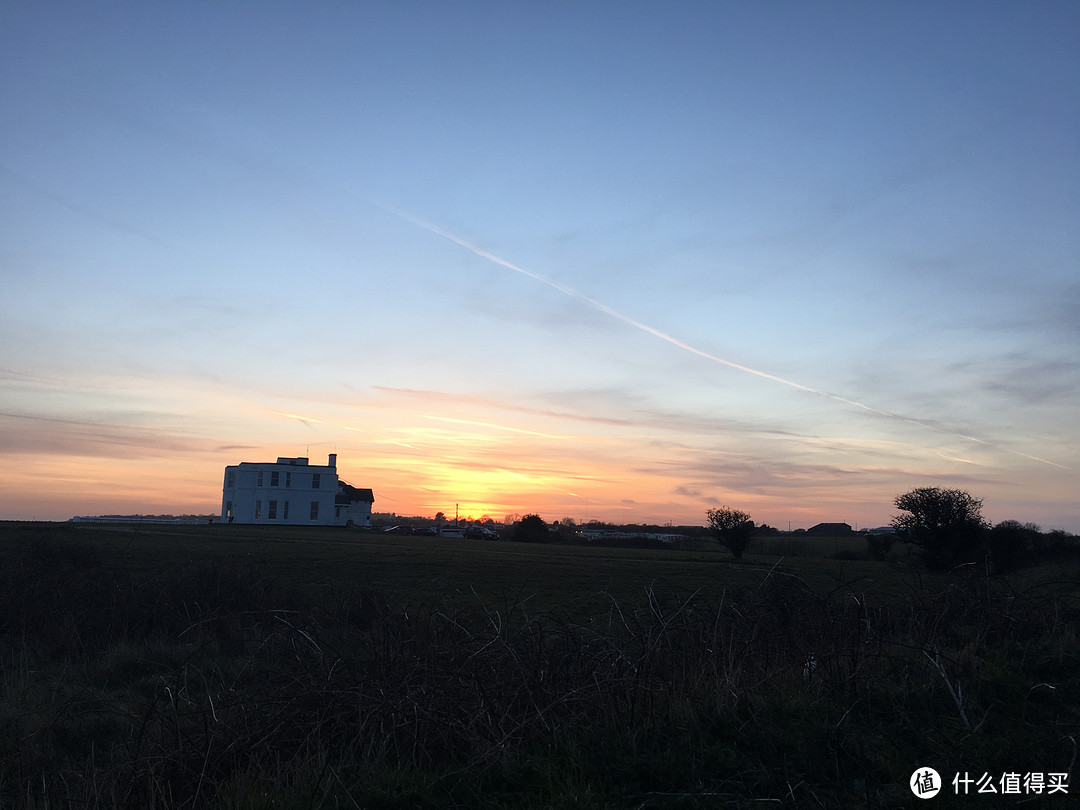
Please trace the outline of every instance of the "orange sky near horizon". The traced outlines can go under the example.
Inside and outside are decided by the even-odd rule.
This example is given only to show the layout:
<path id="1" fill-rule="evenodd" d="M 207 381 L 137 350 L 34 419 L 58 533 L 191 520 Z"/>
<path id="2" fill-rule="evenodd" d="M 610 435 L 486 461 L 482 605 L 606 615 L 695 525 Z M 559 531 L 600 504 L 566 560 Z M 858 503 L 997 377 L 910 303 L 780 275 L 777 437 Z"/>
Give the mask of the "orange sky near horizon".
<path id="1" fill-rule="evenodd" d="M 271 461 L 280 456 L 308 456 L 316 465 L 337 452 L 339 477 L 354 485 L 374 489 L 376 512 L 432 517 L 437 513 L 503 521 L 508 516 L 537 513 L 549 521 L 567 518 L 622 523 L 703 525 L 708 507 L 725 504 L 749 511 L 756 521 L 785 529 L 841 520 L 862 527 L 887 524 L 892 514 L 891 499 L 900 491 L 875 459 L 881 454 L 937 455 L 943 470 L 956 464 L 937 451 L 854 437 L 799 437 L 745 429 L 720 438 L 710 426 L 631 414 L 596 417 L 577 412 L 530 408 L 492 398 L 430 391 L 385 389 L 339 398 L 249 401 L 208 389 L 198 399 L 202 413 L 230 413 L 221 426 L 230 437 L 193 436 L 177 424 L 145 424 L 131 432 L 107 423 L 37 420 L 39 453 L 19 455 L 0 497 L 0 514 L 5 518 L 64 520 L 78 514 L 218 514 L 224 466 L 246 461 Z M 754 448 L 779 444 L 789 463 L 766 462 Z M 710 474 L 730 478 L 731 487 L 705 484 Z M 848 470 L 834 466 L 837 453 L 851 462 Z M 167 384 L 157 395 L 171 396 L 175 390 Z M 53 441 L 41 441 L 48 428 L 53 430 Z M 799 500 L 787 500 L 790 491 L 799 491 Z M 150 385 L 140 396 L 152 398 Z"/>
<path id="2" fill-rule="evenodd" d="M 704 510 L 689 499 L 656 499 L 652 485 L 663 485 L 664 481 L 625 476 L 619 468 L 592 467 L 572 475 L 534 469 L 527 476 L 501 468 L 478 471 L 461 462 L 426 462 L 415 459 L 371 458 L 371 466 L 361 466 L 339 447 L 338 476 L 356 486 L 372 486 L 376 498 L 374 512 L 431 518 L 439 511 L 452 518 L 458 512 L 462 519 L 490 518 L 496 521 L 536 512 L 549 521 L 570 517 L 579 522 L 594 520 L 615 523 L 704 525 Z M 279 455 L 276 448 L 256 449 L 218 458 L 116 460 L 63 456 L 21 462 L 19 475 L 9 476 L 0 498 L 0 515 L 7 520 L 66 520 L 77 515 L 130 514 L 220 514 L 223 467 L 243 461 L 271 461 Z M 820 510 L 799 509 L 783 510 L 733 493 L 731 497 L 716 500 L 748 510 L 760 521 L 786 528 L 782 515 L 788 515 L 796 528 L 834 519 L 854 521 L 855 510 L 842 503 L 822 505 Z M 884 508 L 866 510 L 861 526 L 871 520 L 881 524 Z M 288 448 L 290 456 L 313 448 Z M 592 493 L 587 496 L 571 491 L 569 486 Z M 312 463 L 326 463 L 313 454 Z"/>

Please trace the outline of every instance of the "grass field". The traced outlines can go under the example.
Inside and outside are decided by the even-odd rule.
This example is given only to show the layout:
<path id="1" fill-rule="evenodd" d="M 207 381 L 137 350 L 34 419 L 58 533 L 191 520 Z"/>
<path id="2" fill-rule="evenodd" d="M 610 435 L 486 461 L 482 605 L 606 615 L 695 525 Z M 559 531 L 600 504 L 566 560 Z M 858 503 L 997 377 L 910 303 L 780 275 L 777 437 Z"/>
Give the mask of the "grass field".
<path id="1" fill-rule="evenodd" d="M 23 525 L 18 531 L 21 542 L 43 536 L 92 545 L 99 558 L 141 574 L 152 574 L 162 568 L 230 560 L 254 563 L 269 574 L 284 576 L 306 590 L 354 585 L 385 592 L 406 603 L 437 596 L 452 602 L 498 604 L 507 600 L 522 601 L 540 611 L 557 610 L 584 617 L 609 604 L 612 598 L 638 600 L 651 587 L 714 598 L 730 588 L 749 585 L 766 576 L 780 557 L 748 553 L 737 563 L 726 552 L 604 548 L 569 545 L 542 545 L 431 537 L 396 536 L 331 528 L 142 525 L 106 526 L 61 524 Z M 808 557 L 785 557 L 780 570 L 787 575 L 800 577 L 815 589 L 829 589 L 846 584 L 900 594 L 907 587 L 903 573 L 871 562 L 826 560 Z M 821 545 L 830 552 L 835 544 L 830 539 Z"/>
<path id="2" fill-rule="evenodd" d="M 915 767 L 928 765 L 943 773 L 1072 773 L 1080 729 L 1080 570 L 1059 564 L 995 578 L 970 569 L 935 575 L 886 563 L 748 554 L 736 563 L 725 552 L 594 548 L 380 535 L 346 530 L 227 526 L 0 524 L 0 807 L 375 808 L 410 807 L 907 807 L 916 801 L 906 785 Z M 937 798 L 937 806 L 1068 806 L 1069 794 Z"/>

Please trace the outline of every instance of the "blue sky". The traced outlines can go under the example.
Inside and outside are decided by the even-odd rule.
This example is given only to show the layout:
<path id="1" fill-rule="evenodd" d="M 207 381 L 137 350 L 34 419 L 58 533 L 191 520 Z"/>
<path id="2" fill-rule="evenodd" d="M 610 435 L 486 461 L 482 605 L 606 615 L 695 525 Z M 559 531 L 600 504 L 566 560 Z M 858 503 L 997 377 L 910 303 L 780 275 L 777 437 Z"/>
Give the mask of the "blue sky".
<path id="1" fill-rule="evenodd" d="M 728 503 L 780 528 L 836 519 L 871 526 L 889 522 L 893 497 L 916 486 L 957 486 L 985 499 L 985 515 L 1080 531 L 1080 150 L 1080 6 L 1074 3 L 99 3 L 9 3 L 0 11 L 0 447 L 8 481 L 0 490 L 0 518 L 56 518 L 115 511 L 218 511 L 224 465 L 337 451 L 342 478 L 376 491 L 376 509 L 407 514 L 462 513 L 700 524 L 708 507 Z"/>

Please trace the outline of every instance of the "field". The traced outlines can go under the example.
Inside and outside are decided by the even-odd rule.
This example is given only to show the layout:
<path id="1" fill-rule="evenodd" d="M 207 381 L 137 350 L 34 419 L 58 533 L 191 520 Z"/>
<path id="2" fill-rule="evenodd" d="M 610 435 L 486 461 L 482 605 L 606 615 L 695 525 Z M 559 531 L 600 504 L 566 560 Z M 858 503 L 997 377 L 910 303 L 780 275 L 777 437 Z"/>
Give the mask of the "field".
<path id="1" fill-rule="evenodd" d="M 1080 570 L 1073 564 L 1023 569 L 1006 580 L 970 569 L 935 575 L 890 563 L 747 554 L 739 563 L 723 552 L 595 548 L 377 535 L 346 530 L 221 526 L 0 524 L 0 807 L 262 808 L 909 807 L 915 800 L 907 784 L 915 767 L 932 766 L 942 774 L 1072 774 L 1080 728 Z M 938 806 L 1067 806 L 1077 792 L 956 797 L 950 784 L 935 800 Z"/>

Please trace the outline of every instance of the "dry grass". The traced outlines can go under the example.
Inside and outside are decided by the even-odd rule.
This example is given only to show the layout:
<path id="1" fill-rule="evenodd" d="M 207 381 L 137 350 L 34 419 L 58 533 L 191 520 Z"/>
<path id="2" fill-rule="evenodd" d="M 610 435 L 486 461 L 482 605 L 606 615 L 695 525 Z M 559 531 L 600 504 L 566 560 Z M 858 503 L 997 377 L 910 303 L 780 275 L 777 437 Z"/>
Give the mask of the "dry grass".
<path id="1" fill-rule="evenodd" d="M 1029 571 L 1022 581 L 951 575 L 923 579 L 873 562 L 842 570 L 831 561 L 732 565 L 675 555 L 661 582 L 655 558 L 638 551 L 492 548 L 492 544 L 387 547 L 339 533 L 304 544 L 302 535 L 231 534 L 212 542 L 205 531 L 158 535 L 8 526 L 0 548 L 0 807 L 259 808 L 416 807 L 891 807 L 906 803 L 906 781 L 916 765 L 931 764 L 940 771 L 1071 770 L 1080 729 L 1076 581 L 1056 572 L 1054 587 Z M 506 574 L 528 568 L 536 590 Z"/>

